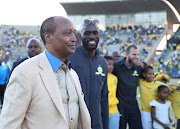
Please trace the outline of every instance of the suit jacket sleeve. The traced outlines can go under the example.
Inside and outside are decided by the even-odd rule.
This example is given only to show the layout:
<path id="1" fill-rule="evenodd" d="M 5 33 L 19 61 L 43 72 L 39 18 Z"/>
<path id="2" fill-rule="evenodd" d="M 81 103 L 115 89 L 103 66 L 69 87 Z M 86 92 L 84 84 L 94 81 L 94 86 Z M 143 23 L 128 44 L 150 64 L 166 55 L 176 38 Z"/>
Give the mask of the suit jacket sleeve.
<path id="1" fill-rule="evenodd" d="M 18 67 L 18 68 L 14 70 L 13 75 L 12 73 L 11 78 L 6 90 L 5 95 L 3 107 L 0 118 L 0 129 L 20 129 L 21 127 L 21 125 L 25 117 L 30 101 L 31 101 L 32 91 L 29 79 L 29 75 L 25 72 L 20 69 L 22 67 Z"/>
<path id="2" fill-rule="evenodd" d="M 103 129 L 109 129 L 109 111 L 108 96 L 108 92 L 107 79 L 107 75 L 106 73 L 106 78 L 104 82 L 103 88 L 101 92 L 101 115 L 103 123 Z"/>

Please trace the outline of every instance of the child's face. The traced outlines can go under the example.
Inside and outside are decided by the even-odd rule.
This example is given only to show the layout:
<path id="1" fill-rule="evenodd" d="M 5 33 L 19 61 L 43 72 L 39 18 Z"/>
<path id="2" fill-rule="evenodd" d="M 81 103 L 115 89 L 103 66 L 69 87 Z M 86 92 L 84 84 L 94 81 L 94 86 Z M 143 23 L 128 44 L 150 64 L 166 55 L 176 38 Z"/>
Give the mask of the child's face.
<path id="1" fill-rule="evenodd" d="M 167 88 L 165 88 L 158 93 L 159 97 L 165 100 L 168 98 L 169 93 L 169 89 Z"/>
<path id="2" fill-rule="evenodd" d="M 148 69 L 146 73 L 143 73 L 143 77 L 144 76 L 146 81 L 148 82 L 152 82 L 154 79 L 155 78 L 154 71 L 153 69 L 149 69 L 149 71 Z"/>
<path id="3" fill-rule="evenodd" d="M 112 73 L 112 72 L 114 68 L 114 61 L 112 60 L 107 60 L 108 66 L 108 72 L 111 73 Z"/>

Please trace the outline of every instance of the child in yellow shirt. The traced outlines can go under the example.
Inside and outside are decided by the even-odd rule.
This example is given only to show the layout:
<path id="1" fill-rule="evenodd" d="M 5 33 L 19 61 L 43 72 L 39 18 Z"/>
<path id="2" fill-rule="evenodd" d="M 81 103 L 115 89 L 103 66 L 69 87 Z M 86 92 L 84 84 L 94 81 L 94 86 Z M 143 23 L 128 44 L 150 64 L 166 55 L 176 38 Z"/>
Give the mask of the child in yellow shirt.
<path id="1" fill-rule="evenodd" d="M 113 59 L 109 56 L 105 56 L 103 57 L 107 60 L 108 68 L 108 75 L 107 79 L 108 85 L 109 95 L 108 93 L 109 101 L 109 129 L 119 129 L 119 122 L 120 118 L 118 109 L 117 105 L 119 102 L 117 98 L 116 97 L 116 93 L 118 80 L 116 76 L 112 74 L 112 72 L 114 68 L 114 63 Z"/>
<path id="2" fill-rule="evenodd" d="M 168 87 L 170 91 L 176 90 L 176 87 L 171 88 L 166 84 L 162 82 L 158 81 L 156 81 L 154 80 L 155 76 L 154 75 L 154 71 L 153 67 L 149 66 L 146 66 L 144 69 L 143 73 L 144 79 L 139 79 L 138 85 L 140 89 L 140 94 L 141 110 L 141 116 L 143 129 L 152 129 L 152 125 L 151 112 L 151 108 L 149 104 L 151 101 L 157 98 L 157 90 L 160 85 L 166 85 Z"/>

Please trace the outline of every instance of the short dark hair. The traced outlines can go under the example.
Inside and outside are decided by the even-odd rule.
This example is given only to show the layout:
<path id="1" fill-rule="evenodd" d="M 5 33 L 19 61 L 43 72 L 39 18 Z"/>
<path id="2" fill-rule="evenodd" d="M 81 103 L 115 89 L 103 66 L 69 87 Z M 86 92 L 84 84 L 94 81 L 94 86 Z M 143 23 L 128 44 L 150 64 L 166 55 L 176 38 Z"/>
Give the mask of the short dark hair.
<path id="1" fill-rule="evenodd" d="M 170 89 L 168 87 L 164 85 L 160 85 L 158 88 L 158 93 L 167 88 Z"/>
<path id="2" fill-rule="evenodd" d="M 143 61 L 142 64 L 144 64 L 144 67 L 148 66 L 147 65 L 147 63 Z"/>
<path id="3" fill-rule="evenodd" d="M 105 56 L 103 57 L 107 60 L 113 60 L 113 58 L 109 56 Z"/>
<path id="4" fill-rule="evenodd" d="M 46 19 L 42 24 L 40 30 L 40 34 L 41 38 L 44 43 L 45 46 L 46 42 L 45 39 L 44 34 L 47 32 L 51 34 L 55 34 L 53 33 L 55 32 L 58 25 L 57 26 L 57 22 L 56 24 L 54 19 L 56 18 L 54 17 L 50 17 Z"/>
<path id="5" fill-rule="evenodd" d="M 136 45 L 131 45 L 127 47 L 126 53 L 129 54 L 131 48 L 138 49 Z"/>
<path id="6" fill-rule="evenodd" d="M 151 66 L 145 66 L 144 70 L 143 68 L 143 73 L 145 73 L 149 70 L 154 68 Z"/>

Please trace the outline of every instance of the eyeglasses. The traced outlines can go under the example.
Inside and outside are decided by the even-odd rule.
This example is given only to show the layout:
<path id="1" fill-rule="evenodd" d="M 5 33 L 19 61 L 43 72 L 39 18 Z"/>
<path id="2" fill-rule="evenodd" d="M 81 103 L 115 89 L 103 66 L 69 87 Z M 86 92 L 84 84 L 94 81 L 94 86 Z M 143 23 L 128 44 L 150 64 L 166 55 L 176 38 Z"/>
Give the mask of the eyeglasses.
<path id="1" fill-rule="evenodd" d="M 98 20 L 86 19 L 85 18 L 84 23 L 86 26 L 87 26 L 91 24 L 91 23 L 95 25 L 96 27 L 99 23 L 99 21 Z"/>

